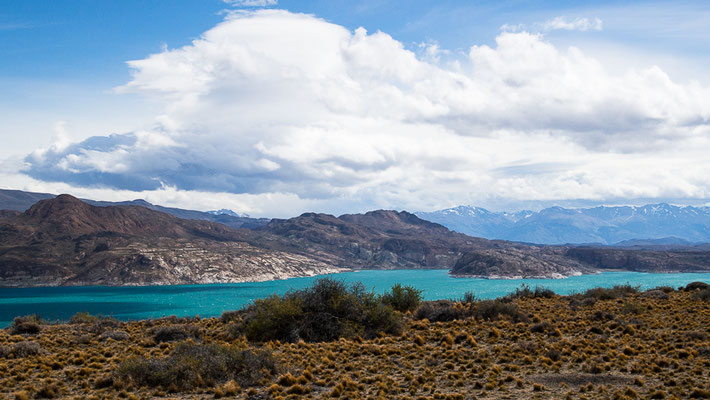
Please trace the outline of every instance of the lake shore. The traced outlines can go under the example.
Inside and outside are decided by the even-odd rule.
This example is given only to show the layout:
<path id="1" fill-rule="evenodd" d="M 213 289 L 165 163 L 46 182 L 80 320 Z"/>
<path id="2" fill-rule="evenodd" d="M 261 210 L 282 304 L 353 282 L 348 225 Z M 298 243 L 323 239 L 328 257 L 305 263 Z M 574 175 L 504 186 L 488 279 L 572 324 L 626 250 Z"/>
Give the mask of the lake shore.
<path id="1" fill-rule="evenodd" d="M 336 274 L 271 281 L 228 284 L 125 287 L 92 286 L 82 287 L 16 288 L 0 289 L 0 328 L 8 326 L 17 315 L 40 314 L 44 319 L 66 321 L 76 312 L 86 312 L 114 317 L 120 320 L 134 320 L 175 315 L 179 317 L 196 316 L 208 317 L 219 316 L 223 311 L 242 307 L 256 299 L 308 286 L 314 281 L 325 276 L 333 276 L 348 282 L 360 281 L 368 288 L 380 293 L 398 283 L 414 286 L 422 290 L 425 300 L 461 298 L 467 291 L 473 291 L 481 300 L 504 296 L 522 285 L 547 287 L 560 294 L 569 294 L 586 290 L 593 287 L 608 287 L 625 284 L 638 285 L 643 289 L 659 286 L 679 287 L 694 281 L 710 281 L 710 273 L 661 274 L 622 272 L 605 272 L 600 274 L 579 276 L 556 280 L 537 279 L 501 280 L 454 278 L 445 269 L 435 270 L 356 270 Z"/>

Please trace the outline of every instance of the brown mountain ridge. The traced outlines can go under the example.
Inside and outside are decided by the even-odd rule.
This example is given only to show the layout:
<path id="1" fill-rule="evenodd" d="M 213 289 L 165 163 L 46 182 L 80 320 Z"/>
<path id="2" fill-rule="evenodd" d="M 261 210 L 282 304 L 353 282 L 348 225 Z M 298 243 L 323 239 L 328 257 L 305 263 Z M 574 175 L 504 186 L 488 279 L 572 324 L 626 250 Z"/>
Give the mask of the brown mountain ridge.
<path id="1" fill-rule="evenodd" d="M 218 223 L 184 219 L 136 205 L 96 207 L 67 194 L 39 201 L 24 213 L 7 212 L 0 219 L 0 286 L 109 285 L 135 285 L 213 283 L 255 281 L 338 272 L 353 269 L 435 268 L 450 269 L 453 275 L 495 278 L 558 278 L 612 267 L 642 271 L 706 271 L 710 262 L 710 253 L 704 251 L 686 252 L 658 252 L 596 248 L 575 248 L 555 246 L 537 246 L 475 238 L 451 231 L 441 225 L 423 220 L 405 211 L 378 210 L 362 214 L 348 214 L 337 217 L 327 214 L 307 213 L 291 219 L 273 219 L 266 225 L 254 229 L 232 228 Z"/>

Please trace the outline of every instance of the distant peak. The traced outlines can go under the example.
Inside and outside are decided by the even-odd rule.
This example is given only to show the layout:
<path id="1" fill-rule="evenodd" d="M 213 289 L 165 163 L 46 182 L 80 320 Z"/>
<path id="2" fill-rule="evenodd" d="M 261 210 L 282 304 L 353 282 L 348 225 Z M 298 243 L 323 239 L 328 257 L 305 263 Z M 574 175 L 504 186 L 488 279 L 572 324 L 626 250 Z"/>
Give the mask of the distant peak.
<path id="1" fill-rule="evenodd" d="M 207 211 L 208 214 L 215 215 L 226 215 L 234 217 L 240 217 L 245 218 L 250 216 L 247 214 L 234 212 L 233 210 L 227 209 L 221 209 L 219 210 Z"/>
<path id="2" fill-rule="evenodd" d="M 42 200 L 34 204 L 31 208 L 26 211 L 26 215 L 36 218 L 46 218 L 53 215 L 67 213 L 65 212 L 78 213 L 90 207 L 90 206 L 74 196 L 67 194 L 62 194 L 54 198 Z"/>

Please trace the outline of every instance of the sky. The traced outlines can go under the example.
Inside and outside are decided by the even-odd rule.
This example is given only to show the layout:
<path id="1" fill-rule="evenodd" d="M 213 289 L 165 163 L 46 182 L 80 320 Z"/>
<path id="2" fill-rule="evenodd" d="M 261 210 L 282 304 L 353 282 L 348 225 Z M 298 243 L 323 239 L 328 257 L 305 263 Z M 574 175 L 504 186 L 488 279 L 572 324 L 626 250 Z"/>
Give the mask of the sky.
<path id="1" fill-rule="evenodd" d="M 86 198 L 115 201 L 142 198 L 156 204 L 203 210 L 227 208 L 254 216 L 287 217 L 310 211 L 338 214 L 380 209 L 430 211 L 460 205 L 480 206 L 496 211 L 554 206 L 586 206 L 664 202 L 706 206 L 710 201 L 710 38 L 710 6 L 707 2 L 551 1 L 402 1 L 174 0 L 102 2 L 88 0 L 3 2 L 0 12 L 0 188 L 71 194 Z"/>

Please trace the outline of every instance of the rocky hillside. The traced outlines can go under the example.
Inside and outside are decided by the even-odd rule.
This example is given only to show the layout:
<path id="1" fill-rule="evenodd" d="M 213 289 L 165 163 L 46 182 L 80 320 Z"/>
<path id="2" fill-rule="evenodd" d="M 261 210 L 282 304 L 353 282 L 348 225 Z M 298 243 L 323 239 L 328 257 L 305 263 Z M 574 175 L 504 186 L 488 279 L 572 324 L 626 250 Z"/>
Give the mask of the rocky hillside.
<path id="1" fill-rule="evenodd" d="M 274 219 L 265 227 L 258 231 L 265 234 L 259 239 L 271 241 L 273 246 L 311 255 L 344 267 L 385 269 L 404 268 L 451 268 L 462 254 L 469 249 L 492 246 L 492 242 L 484 239 L 469 237 L 449 230 L 443 226 L 422 220 L 411 213 L 379 210 L 360 215 L 345 215 L 338 217 L 325 214 L 306 213 L 298 217 L 286 220 Z"/>
<path id="2" fill-rule="evenodd" d="M 567 257 L 563 248 L 520 246 L 511 246 L 501 249 L 479 249 L 470 251 L 463 254 L 452 268 L 451 273 L 456 276 L 464 277 L 513 279 L 532 278 L 560 278 L 594 272 L 598 269 L 592 267 L 573 258 Z"/>
<path id="3" fill-rule="evenodd" d="M 0 286 L 111 285 L 181 284 L 256 281 L 335 272 L 339 269 L 305 255 L 260 248 L 246 243 L 252 231 L 232 229 L 221 224 L 181 219 L 142 207 L 130 206 L 96 207 L 68 195 L 62 195 L 52 199 L 42 200 L 22 214 L 0 220 Z"/>

